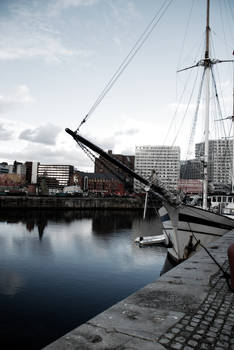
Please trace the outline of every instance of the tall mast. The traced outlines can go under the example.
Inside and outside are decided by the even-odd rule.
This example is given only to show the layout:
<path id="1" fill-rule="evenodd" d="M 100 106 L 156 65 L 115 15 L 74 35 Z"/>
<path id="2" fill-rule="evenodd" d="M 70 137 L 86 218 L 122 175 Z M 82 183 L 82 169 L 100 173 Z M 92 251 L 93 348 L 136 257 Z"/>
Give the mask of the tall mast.
<path id="1" fill-rule="evenodd" d="M 232 139 L 233 145 L 232 164 L 232 193 L 234 193 L 234 63 L 233 66 L 233 105 L 232 114 L 231 119 L 232 117 L 232 130 L 233 134 L 232 137 L 233 135 Z M 234 50 L 233 53 L 234 55 Z"/>
<path id="2" fill-rule="evenodd" d="M 209 147 L 209 129 L 210 101 L 210 71 L 211 67 L 210 54 L 210 28 L 209 24 L 210 16 L 210 0 L 207 0 L 207 4 L 206 27 L 206 49 L 205 54 L 204 65 L 206 81 L 206 91 L 205 114 L 205 132 L 204 155 L 204 170 L 203 193 L 203 209 L 207 209 L 208 186 L 208 169 Z"/>

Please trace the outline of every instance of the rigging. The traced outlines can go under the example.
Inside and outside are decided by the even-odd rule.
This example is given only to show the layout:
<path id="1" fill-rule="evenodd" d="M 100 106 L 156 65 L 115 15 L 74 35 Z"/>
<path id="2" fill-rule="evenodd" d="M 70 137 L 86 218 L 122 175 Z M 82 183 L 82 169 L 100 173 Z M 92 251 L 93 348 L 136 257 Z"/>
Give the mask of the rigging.
<path id="1" fill-rule="evenodd" d="M 141 48 L 162 18 L 174 0 L 166 0 L 155 15 L 138 39 L 128 54 L 122 62 L 105 87 L 101 92 L 96 100 L 91 107 L 86 115 L 82 120 L 76 130 L 77 133 L 80 128 L 88 119 L 98 106 L 109 91 L 127 67 L 137 53 Z"/>

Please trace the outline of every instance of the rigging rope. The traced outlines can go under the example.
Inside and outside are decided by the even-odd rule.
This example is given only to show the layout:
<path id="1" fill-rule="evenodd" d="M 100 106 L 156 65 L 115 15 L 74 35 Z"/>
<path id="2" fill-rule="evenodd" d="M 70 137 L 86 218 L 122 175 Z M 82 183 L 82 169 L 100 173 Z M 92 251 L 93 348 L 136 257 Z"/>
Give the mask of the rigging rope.
<path id="1" fill-rule="evenodd" d="M 77 141 L 77 143 L 83 151 L 84 151 L 91 161 L 95 163 L 95 159 L 96 160 L 100 163 L 111 173 L 117 178 L 124 184 L 126 185 L 126 179 L 119 174 L 113 169 L 106 164 L 106 162 L 102 161 L 100 158 L 96 157 L 94 153 L 92 153 L 88 147 L 84 145 L 80 142 Z"/>
<path id="2" fill-rule="evenodd" d="M 200 105 L 202 90 L 205 74 L 205 70 L 203 70 L 202 78 L 201 81 L 198 96 L 196 108 L 193 121 L 192 124 L 191 132 L 189 142 L 187 154 L 187 155 L 186 159 L 190 154 L 191 156 L 191 150 L 194 140 L 195 133 L 198 116 L 198 113 Z"/>
<path id="3" fill-rule="evenodd" d="M 101 102 L 105 96 L 110 90 L 117 80 L 127 67 L 137 53 L 146 41 L 156 26 L 164 15 L 171 4 L 175 0 L 166 0 L 143 32 L 130 51 L 111 78 L 104 89 L 102 90 L 97 99 L 81 122 L 75 132 L 78 132 L 80 128 L 87 120 Z"/>
<path id="4" fill-rule="evenodd" d="M 172 143 L 172 146 L 174 146 L 179 134 L 179 132 L 181 129 L 183 123 L 187 114 L 192 98 L 192 97 L 194 93 L 195 88 L 197 79 L 198 78 L 198 74 L 197 72 L 196 76 L 192 89 L 189 99 L 184 115 L 182 119 L 179 127 L 174 139 Z"/>

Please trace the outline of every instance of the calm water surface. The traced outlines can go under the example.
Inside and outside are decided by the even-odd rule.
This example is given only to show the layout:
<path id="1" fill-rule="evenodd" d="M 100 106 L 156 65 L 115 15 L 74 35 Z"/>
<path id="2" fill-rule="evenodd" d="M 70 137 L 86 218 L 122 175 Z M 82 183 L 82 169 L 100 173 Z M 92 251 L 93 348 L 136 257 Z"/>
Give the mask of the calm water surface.
<path id="1" fill-rule="evenodd" d="M 135 291 L 141 287 L 157 279 L 159 275 L 166 257 L 166 249 L 161 247 L 139 248 L 134 242 L 134 238 L 142 232 L 149 235 L 161 232 L 157 219 L 149 218 L 143 223 L 141 218 L 142 213 L 127 211 L 60 212 L 38 211 L 21 212 L 0 213 L 0 306 L 1 314 L 0 335 L 1 349 L 12 349 L 16 346 L 23 349 L 40 349 L 56 339 Z"/>

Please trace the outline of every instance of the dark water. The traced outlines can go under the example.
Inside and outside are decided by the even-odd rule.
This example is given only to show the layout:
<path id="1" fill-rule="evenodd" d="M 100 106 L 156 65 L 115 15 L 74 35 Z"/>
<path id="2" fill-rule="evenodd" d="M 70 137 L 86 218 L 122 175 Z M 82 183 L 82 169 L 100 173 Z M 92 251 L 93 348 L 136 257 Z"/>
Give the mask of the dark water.
<path id="1" fill-rule="evenodd" d="M 143 233 L 150 235 L 160 232 L 159 224 L 155 218 L 148 218 L 146 222 L 142 224 L 141 213 L 127 211 L 59 212 L 40 211 L 12 212 L 0 213 L 0 308 L 1 312 L 0 325 L 0 349 L 7 349 L 20 348 L 25 349 L 40 349 L 56 339 L 135 291 L 141 287 L 158 278 L 166 256 L 166 248 L 157 247 L 139 248 L 134 242 L 135 237 Z"/>

